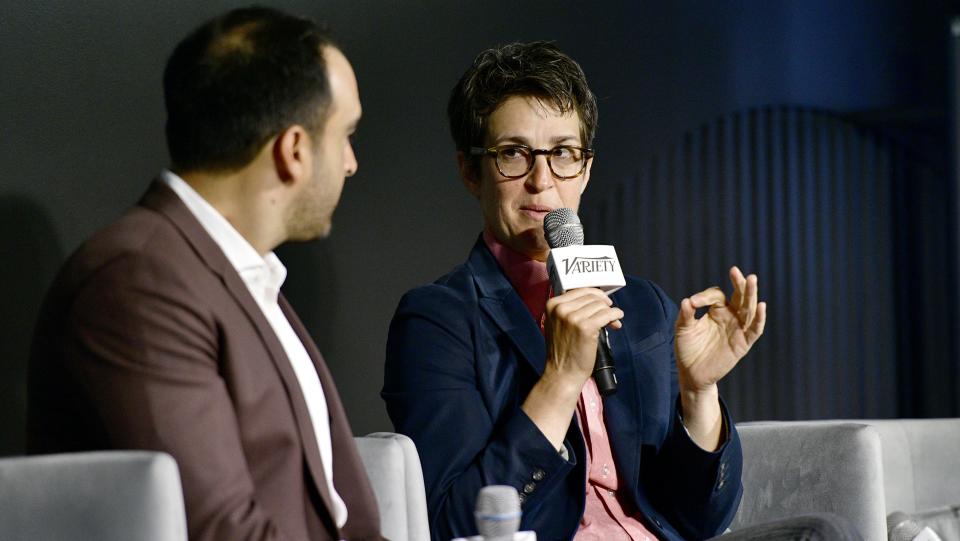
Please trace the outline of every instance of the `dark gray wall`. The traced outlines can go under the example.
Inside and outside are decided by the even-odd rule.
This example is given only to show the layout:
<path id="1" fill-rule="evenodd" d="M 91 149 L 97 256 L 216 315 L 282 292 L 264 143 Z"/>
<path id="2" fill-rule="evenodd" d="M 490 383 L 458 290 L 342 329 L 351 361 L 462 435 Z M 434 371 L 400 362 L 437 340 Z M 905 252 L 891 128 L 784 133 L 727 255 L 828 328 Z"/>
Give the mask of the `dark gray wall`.
<path id="1" fill-rule="evenodd" d="M 752 106 L 787 103 L 843 111 L 941 105 L 945 95 L 940 33 L 945 36 L 946 3 L 851 1 L 841 3 L 776 1 L 632 3 L 622 2 L 360 2 L 341 0 L 329 2 L 268 2 L 279 7 L 328 20 L 357 71 L 365 113 L 356 142 L 360 172 L 349 180 L 329 240 L 285 247 L 280 254 L 291 270 L 285 289 L 327 356 L 357 434 L 391 428 L 379 397 L 386 328 L 398 298 L 408 288 L 429 281 L 463 259 L 480 227 L 478 212 L 458 180 L 443 113 L 448 90 L 479 49 L 515 40 L 552 39 L 582 63 L 600 100 L 600 129 L 591 192 L 603 191 L 607 182 L 633 173 L 638 156 L 715 116 Z M 152 175 L 166 163 L 160 78 L 166 56 L 178 39 L 204 19 L 237 4 L 233 2 L 134 2 L 7 2 L 0 6 L 0 250 L 5 257 L 0 275 L 0 364 L 0 454 L 16 452 L 22 443 L 23 366 L 36 306 L 58 263 L 85 238 L 117 216 L 140 195 Z"/>

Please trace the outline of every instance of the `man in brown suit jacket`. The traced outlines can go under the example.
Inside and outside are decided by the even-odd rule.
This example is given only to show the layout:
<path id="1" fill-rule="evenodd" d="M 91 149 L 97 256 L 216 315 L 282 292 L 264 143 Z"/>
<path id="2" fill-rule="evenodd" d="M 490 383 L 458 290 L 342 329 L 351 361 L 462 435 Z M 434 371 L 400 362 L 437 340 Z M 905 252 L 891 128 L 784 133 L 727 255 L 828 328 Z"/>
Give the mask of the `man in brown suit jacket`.
<path id="1" fill-rule="evenodd" d="M 191 539 L 380 539 L 378 511 L 332 378 L 311 338 L 278 289 L 286 272 L 272 251 L 281 242 L 326 236 L 344 181 L 358 167 L 349 139 L 361 115 L 356 81 L 349 62 L 315 23 L 268 9 L 252 8 L 232 11 L 205 24 L 176 46 L 164 74 L 168 142 L 173 167 L 153 182 L 139 204 L 83 245 L 66 264 L 49 292 L 38 326 L 30 365 L 28 447 L 34 453 L 130 448 L 165 451 L 177 458 L 182 478 Z"/>

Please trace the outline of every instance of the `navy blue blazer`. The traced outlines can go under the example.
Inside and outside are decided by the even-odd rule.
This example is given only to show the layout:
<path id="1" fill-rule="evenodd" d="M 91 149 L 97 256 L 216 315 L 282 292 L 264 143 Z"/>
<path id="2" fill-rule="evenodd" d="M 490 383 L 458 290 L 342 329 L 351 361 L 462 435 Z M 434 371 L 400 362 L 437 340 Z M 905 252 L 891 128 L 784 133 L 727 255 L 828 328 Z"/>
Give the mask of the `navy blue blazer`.
<path id="1" fill-rule="evenodd" d="M 513 485 L 523 496 L 521 530 L 535 530 L 540 541 L 572 539 L 585 506 L 585 444 L 575 415 L 565 439 L 569 460 L 563 458 L 522 410 L 521 404 L 543 371 L 546 355 L 545 342 L 539 327 L 480 238 L 465 263 L 432 284 L 411 290 L 401 300 L 389 329 L 383 397 L 396 430 L 413 438 L 419 451 L 424 474 L 432 536 L 437 541 L 476 534 L 474 507 L 478 489 L 491 484 Z M 610 333 L 619 384 L 617 393 L 604 398 L 604 416 L 617 469 L 648 528 L 661 539 L 704 539 L 721 533 L 732 521 L 740 501 L 742 456 L 738 435 L 724 407 L 727 440 L 717 452 L 707 453 L 690 440 L 678 417 L 678 384 L 673 352 L 673 328 L 678 308 L 654 283 L 630 277 L 625 287 L 612 296 L 614 303 L 625 311 L 624 328 Z"/>

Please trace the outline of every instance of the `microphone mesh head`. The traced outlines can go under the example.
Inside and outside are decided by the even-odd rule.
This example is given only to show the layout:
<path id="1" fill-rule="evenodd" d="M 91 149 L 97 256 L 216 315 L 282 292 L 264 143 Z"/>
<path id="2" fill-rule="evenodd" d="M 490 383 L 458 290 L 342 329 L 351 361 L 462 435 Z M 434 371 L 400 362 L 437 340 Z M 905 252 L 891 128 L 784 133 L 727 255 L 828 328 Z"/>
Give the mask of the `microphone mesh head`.
<path id="1" fill-rule="evenodd" d="M 475 515 L 478 531 L 485 540 L 511 539 L 519 528 L 521 516 L 519 496 L 517 491 L 513 486 L 499 485 L 492 485 L 481 488 L 476 502 Z"/>
<path id="2" fill-rule="evenodd" d="M 911 519 L 909 515 L 900 511 L 896 511 L 887 516 L 888 537 L 889 541 L 912 541 L 922 530 L 918 523 Z"/>
<path id="3" fill-rule="evenodd" d="M 560 248 L 581 245 L 584 243 L 584 235 L 582 225 L 578 217 L 575 212 L 568 208 L 558 208 L 548 213 L 544 219 L 544 232 L 548 245 L 552 248 Z"/>

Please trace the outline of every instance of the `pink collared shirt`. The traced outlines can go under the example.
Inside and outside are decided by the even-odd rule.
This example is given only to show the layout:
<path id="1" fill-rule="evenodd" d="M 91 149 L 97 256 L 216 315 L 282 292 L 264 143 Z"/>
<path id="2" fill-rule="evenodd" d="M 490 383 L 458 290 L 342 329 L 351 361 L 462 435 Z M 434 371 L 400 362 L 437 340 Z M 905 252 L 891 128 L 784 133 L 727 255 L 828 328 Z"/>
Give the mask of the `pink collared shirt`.
<path id="1" fill-rule="evenodd" d="M 603 417 L 603 404 L 594 380 L 589 378 L 582 389 L 576 411 L 587 449 L 586 466 L 587 477 L 585 510 L 575 537 L 579 541 L 593 540 L 602 541 L 630 540 L 635 541 L 655 541 L 656 537 L 639 521 L 639 512 L 633 508 L 628 491 L 629 487 L 618 475 Z M 485 230 L 483 234 L 484 242 L 540 327 L 543 333 L 543 318 L 546 302 L 550 295 L 550 286 L 545 263 L 530 259 L 512 250 L 496 240 L 490 232 Z"/>

